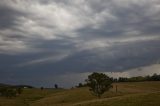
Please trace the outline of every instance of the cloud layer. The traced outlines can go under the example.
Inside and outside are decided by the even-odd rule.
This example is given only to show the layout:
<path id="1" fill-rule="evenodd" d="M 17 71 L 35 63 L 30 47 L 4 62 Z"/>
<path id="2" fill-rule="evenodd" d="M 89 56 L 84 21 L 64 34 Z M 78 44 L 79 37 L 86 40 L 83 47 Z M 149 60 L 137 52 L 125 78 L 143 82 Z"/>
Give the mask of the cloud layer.
<path id="1" fill-rule="evenodd" d="M 67 73 L 82 73 L 96 71 L 100 71 L 111 72 L 109 71 L 117 72 L 139 67 L 157 63 L 160 59 L 160 8 L 160 0 L 93 0 L 28 0 L 0 0 L 0 62 L 1 66 L 0 67 L 1 77 L 10 79 L 19 79 L 25 82 L 25 78 L 30 77 L 37 80 L 33 77 L 37 76 L 37 79 L 45 78 L 49 75 L 57 76 L 66 74 Z M 5 81 L 1 78 L 0 81 Z"/>

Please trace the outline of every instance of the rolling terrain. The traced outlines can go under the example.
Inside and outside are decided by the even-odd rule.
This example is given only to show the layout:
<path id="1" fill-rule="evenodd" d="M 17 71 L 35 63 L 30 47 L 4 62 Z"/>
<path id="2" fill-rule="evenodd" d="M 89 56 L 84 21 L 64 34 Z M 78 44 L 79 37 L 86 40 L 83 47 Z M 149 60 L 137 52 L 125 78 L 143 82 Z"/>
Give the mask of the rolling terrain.
<path id="1" fill-rule="evenodd" d="M 0 97 L 0 106 L 156 106 L 160 105 L 160 82 L 158 81 L 156 82 L 132 82 L 118 83 L 114 83 L 113 86 L 114 87 L 107 92 L 99 99 L 91 94 L 87 87 L 68 89 L 69 90 L 63 89 L 47 89 L 43 90 L 37 89 L 24 89 L 23 93 L 20 95 L 16 97 L 9 99 L 8 98 Z M 116 84 L 118 87 L 118 91 L 116 92 L 115 88 Z"/>

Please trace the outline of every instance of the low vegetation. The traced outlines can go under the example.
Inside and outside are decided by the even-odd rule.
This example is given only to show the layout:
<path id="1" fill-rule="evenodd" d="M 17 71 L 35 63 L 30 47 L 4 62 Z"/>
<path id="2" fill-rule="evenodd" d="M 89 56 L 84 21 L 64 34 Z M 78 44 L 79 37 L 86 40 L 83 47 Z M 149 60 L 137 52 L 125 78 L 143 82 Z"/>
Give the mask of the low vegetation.
<path id="1" fill-rule="evenodd" d="M 30 88 L 26 88 L 25 90 L 24 88 L 22 94 L 18 95 L 15 97 L 10 98 L 4 97 L 0 97 L 0 106 L 29 106 L 34 102 L 38 100 L 40 100 L 44 98 L 48 97 L 53 94 L 55 94 L 59 92 L 66 91 L 63 89 L 45 89 L 43 90 L 35 88 L 31 89 Z"/>
<path id="2" fill-rule="evenodd" d="M 158 106 L 160 101 L 160 81 L 155 81 L 157 82 L 129 82 L 115 83 L 111 84 L 114 86 L 110 90 L 104 93 L 100 99 L 91 94 L 88 87 L 76 88 L 65 90 L 67 89 L 42 89 L 44 90 L 33 88 L 34 89 L 30 89 L 28 88 L 23 90 L 22 94 L 19 95 L 10 99 L 9 99 L 5 97 L 0 97 L 0 106 L 142 106 L 141 103 L 144 106 Z M 116 93 L 116 85 L 118 90 Z"/>
<path id="3" fill-rule="evenodd" d="M 79 88 L 63 89 L 58 88 L 58 84 L 54 89 L 47 89 L 42 87 L 38 89 L 39 88 L 32 88 L 18 89 L 14 87 L 10 87 L 5 85 L 6 86 L 0 87 L 0 106 L 159 106 L 160 104 L 160 81 L 157 81 L 158 75 L 154 75 L 149 77 L 154 79 L 155 77 L 156 81 L 135 81 L 137 82 L 129 81 L 119 82 L 119 81 L 111 83 L 112 79 L 106 76 L 101 74 L 93 73 L 88 77 L 87 82 L 86 84 L 79 84 Z M 100 95 L 101 99 L 97 98 L 96 96 L 92 95 L 93 91 L 94 90 L 95 90 L 94 94 Z M 97 82 L 101 79 L 100 83 Z M 10 94 L 14 95 L 15 96 L 10 96 Z M 96 91 L 97 89 L 98 87 L 98 92 Z M 91 91 L 88 89 L 92 89 Z M 100 94 L 98 94 L 99 92 L 100 90 Z M 112 88 L 109 87 L 112 86 Z M 101 77 L 98 76 L 100 75 Z"/>
<path id="4" fill-rule="evenodd" d="M 23 88 L 17 87 L 19 88 L 15 87 L 1 87 L 0 90 L 0 96 L 7 97 L 7 98 L 16 97 L 16 96 L 21 94 L 23 90 L 21 89 Z"/>
<path id="5" fill-rule="evenodd" d="M 144 76 L 131 77 L 132 78 L 121 77 L 117 79 L 111 78 L 113 82 L 136 82 L 149 81 L 160 81 L 160 75 L 154 74 L 151 76 L 147 75 L 149 76 L 146 76 L 142 77 Z"/>

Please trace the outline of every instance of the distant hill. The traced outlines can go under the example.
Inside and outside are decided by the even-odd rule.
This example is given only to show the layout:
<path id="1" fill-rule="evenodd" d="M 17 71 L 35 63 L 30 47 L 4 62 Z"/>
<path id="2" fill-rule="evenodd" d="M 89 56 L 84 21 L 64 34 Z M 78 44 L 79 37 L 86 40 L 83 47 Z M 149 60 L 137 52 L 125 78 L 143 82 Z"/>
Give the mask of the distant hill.
<path id="1" fill-rule="evenodd" d="M 27 88 L 35 88 L 35 87 L 28 85 L 14 85 L 16 86 L 12 86 L 14 87 Z"/>
<path id="2" fill-rule="evenodd" d="M 0 87 L 13 87 L 20 88 L 18 87 L 23 88 L 35 88 L 35 87 L 28 85 L 12 85 L 0 83 Z"/>
<path id="3" fill-rule="evenodd" d="M 11 86 L 11 85 L 0 83 L 0 87 L 7 87 Z"/>

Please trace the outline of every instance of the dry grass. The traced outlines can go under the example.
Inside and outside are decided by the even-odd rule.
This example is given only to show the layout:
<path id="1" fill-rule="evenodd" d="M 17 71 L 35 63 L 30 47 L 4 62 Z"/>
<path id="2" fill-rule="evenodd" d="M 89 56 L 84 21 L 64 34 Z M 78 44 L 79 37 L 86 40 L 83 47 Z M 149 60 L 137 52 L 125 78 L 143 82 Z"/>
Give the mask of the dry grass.
<path id="1" fill-rule="evenodd" d="M 43 90 L 37 89 L 24 89 L 23 93 L 20 95 L 16 97 L 10 98 L 0 97 L 0 106 L 29 106 L 29 104 L 30 104 L 34 101 L 41 99 L 42 99 L 49 96 L 54 93 L 54 94 L 58 92 L 65 91 L 61 89 L 57 90 L 53 89 L 48 89 L 41 91 Z"/>
<path id="2" fill-rule="evenodd" d="M 114 83 L 113 85 L 114 87 L 109 91 L 104 94 L 101 99 L 99 99 L 91 94 L 87 87 L 82 88 L 78 88 L 67 90 L 46 90 L 42 91 L 38 89 L 29 90 L 25 90 L 23 94 L 20 96 L 15 98 L 9 99 L 4 98 L 0 98 L 0 106 L 73 106 L 71 105 L 80 106 L 135 106 L 136 103 L 136 106 L 150 106 L 147 104 L 151 104 L 150 101 L 153 101 L 152 106 L 157 106 L 159 105 L 160 95 L 159 91 L 160 89 L 160 82 L 133 82 L 131 83 Z M 115 89 L 115 85 L 119 86 L 118 87 L 118 92 L 116 93 Z M 139 105 L 143 103 L 145 105 Z M 123 104 L 128 104 L 126 105 Z M 157 105 L 154 104 L 159 104 Z"/>
<path id="3" fill-rule="evenodd" d="M 111 98 L 107 99 L 104 99 L 92 101 L 88 101 L 86 102 L 73 105 L 71 106 L 159 106 L 160 104 L 160 92 L 158 92 L 156 93 L 137 94 L 129 95 L 124 96 Z"/>

